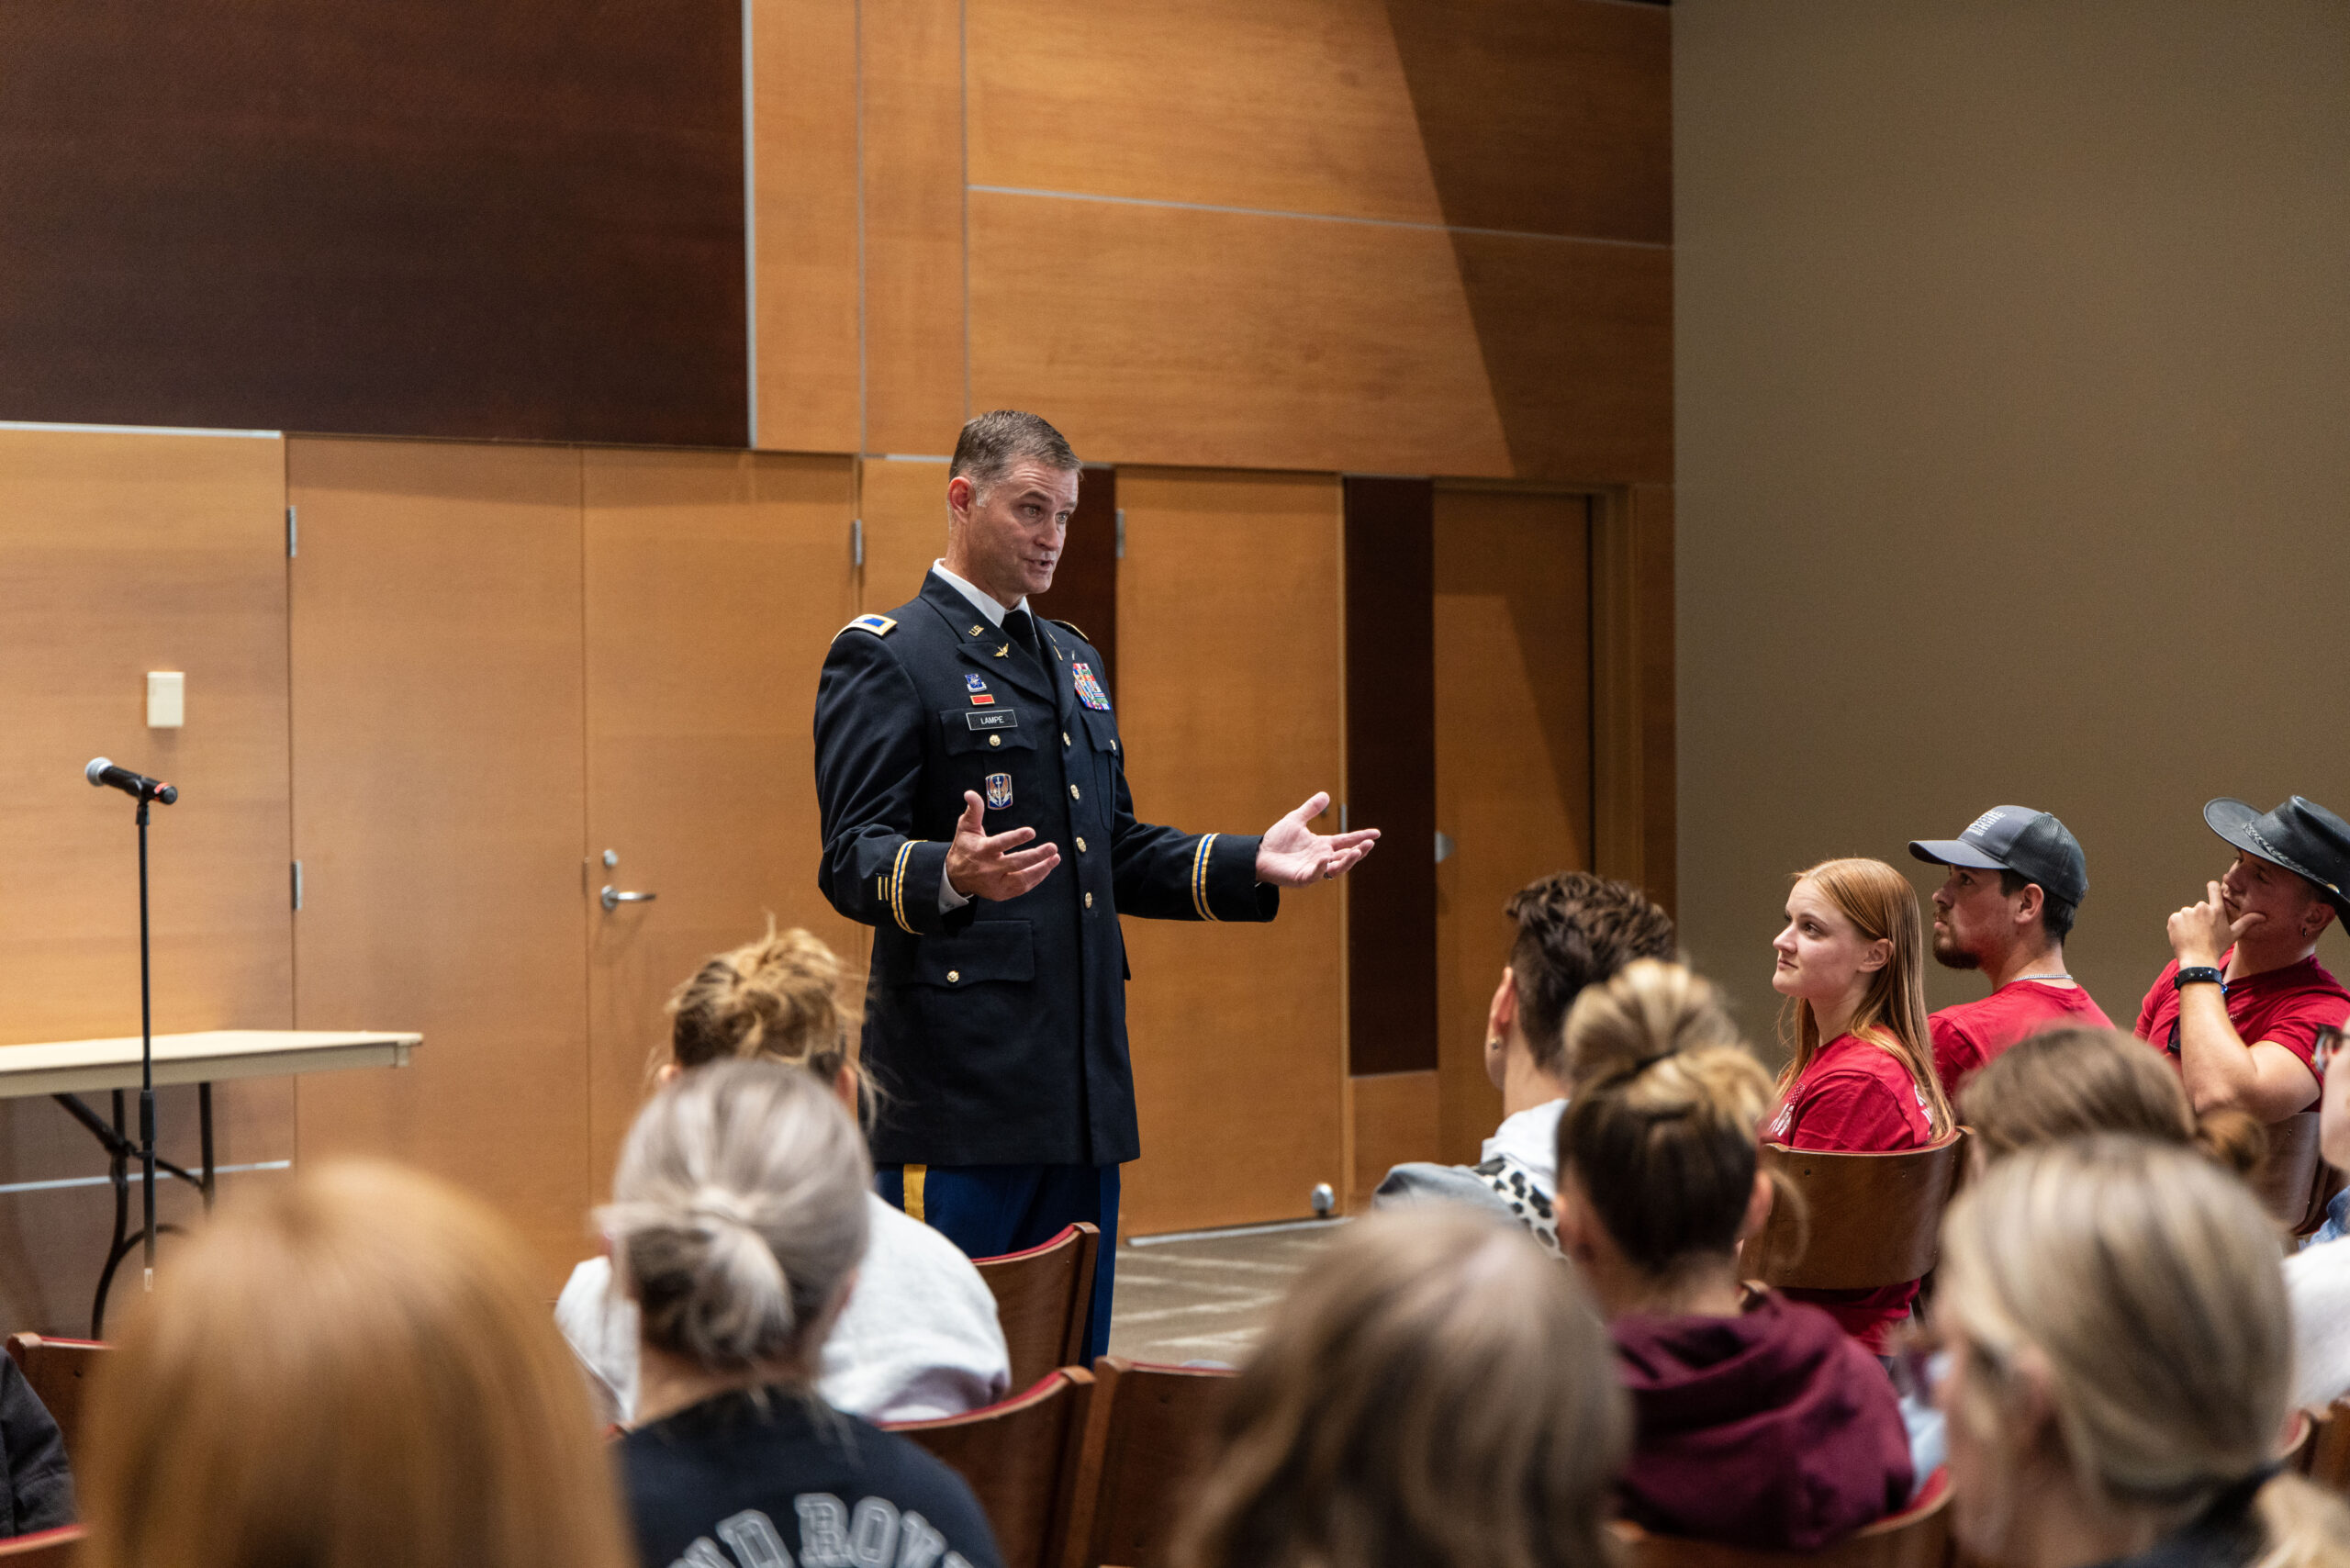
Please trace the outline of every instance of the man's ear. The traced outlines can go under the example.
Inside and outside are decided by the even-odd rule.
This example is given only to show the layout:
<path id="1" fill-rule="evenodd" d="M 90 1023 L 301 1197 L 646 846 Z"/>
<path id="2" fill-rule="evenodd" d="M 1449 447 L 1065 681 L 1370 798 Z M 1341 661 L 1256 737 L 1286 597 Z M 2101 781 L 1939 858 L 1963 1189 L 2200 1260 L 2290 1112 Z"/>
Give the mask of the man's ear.
<path id="1" fill-rule="evenodd" d="M 958 522 L 968 517 L 975 497 L 975 487 L 968 476 L 958 475 L 949 479 L 946 495 L 951 518 Z"/>
<path id="2" fill-rule="evenodd" d="M 2312 939 L 2320 935 L 2334 919 L 2336 913 L 2332 904 L 2323 899 L 2312 899 L 2302 919 L 2302 935 Z"/>
<path id="3" fill-rule="evenodd" d="M 2038 883 L 2027 883 L 2015 897 L 2017 901 L 2014 909 L 2015 923 L 2020 925 L 2027 924 L 2039 916 L 2045 907 L 2046 897 L 2044 890 Z"/>
<path id="4" fill-rule="evenodd" d="M 675 1060 L 663 1063 L 656 1070 L 655 1076 L 656 1084 L 664 1088 L 675 1082 L 682 1074 L 682 1069 Z"/>
<path id="5" fill-rule="evenodd" d="M 1505 965 L 1501 980 L 1494 995 L 1489 1009 L 1488 1030 L 1489 1037 L 1505 1036 L 1515 1022 L 1519 1003 L 1515 969 Z"/>

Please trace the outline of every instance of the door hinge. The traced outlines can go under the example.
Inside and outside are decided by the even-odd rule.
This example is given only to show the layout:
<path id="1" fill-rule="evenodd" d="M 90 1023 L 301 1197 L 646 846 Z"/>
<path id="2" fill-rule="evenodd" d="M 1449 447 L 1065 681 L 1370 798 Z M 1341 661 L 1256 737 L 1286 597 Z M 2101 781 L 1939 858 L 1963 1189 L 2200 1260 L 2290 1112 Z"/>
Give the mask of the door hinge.
<path id="1" fill-rule="evenodd" d="M 1123 560 L 1126 553 L 1126 516 L 1125 508 L 1117 508 L 1114 511 L 1114 532 L 1113 554 L 1114 558 Z"/>
<path id="2" fill-rule="evenodd" d="M 289 505 L 285 510 L 285 552 L 288 558 L 295 558 L 298 554 L 298 525 L 297 506 Z"/>
<path id="3" fill-rule="evenodd" d="M 304 876 L 303 864 L 298 858 L 291 862 L 290 876 L 291 908 L 297 913 L 303 908 L 304 895 Z"/>
<path id="4" fill-rule="evenodd" d="M 865 564 L 865 537 L 862 518 L 852 520 L 852 550 L 853 566 L 862 568 Z"/>

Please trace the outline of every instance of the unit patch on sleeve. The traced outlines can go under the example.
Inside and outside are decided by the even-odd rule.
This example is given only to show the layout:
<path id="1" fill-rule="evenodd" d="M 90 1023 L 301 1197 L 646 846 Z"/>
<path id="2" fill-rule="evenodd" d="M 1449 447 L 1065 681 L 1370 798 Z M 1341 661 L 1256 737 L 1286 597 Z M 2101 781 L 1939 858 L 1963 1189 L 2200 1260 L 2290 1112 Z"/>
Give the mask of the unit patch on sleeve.
<path id="1" fill-rule="evenodd" d="M 1100 711 L 1107 711 L 1112 707 L 1104 690 L 1086 662 L 1077 661 L 1072 664 L 1076 690 L 1081 700 L 1087 707 Z"/>

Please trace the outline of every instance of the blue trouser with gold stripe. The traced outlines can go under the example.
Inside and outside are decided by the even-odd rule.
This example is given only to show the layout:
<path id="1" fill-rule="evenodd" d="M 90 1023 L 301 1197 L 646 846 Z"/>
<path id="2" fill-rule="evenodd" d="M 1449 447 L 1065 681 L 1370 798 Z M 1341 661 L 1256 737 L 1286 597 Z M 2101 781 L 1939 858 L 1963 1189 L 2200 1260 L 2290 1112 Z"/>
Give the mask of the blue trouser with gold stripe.
<path id="1" fill-rule="evenodd" d="M 1031 1164 L 973 1166 L 906 1165 L 878 1166 L 875 1187 L 883 1200 L 939 1230 L 972 1258 L 994 1257 L 1043 1244 L 1073 1222 L 1097 1225 L 1101 1237 L 1084 1365 L 1106 1352 L 1111 1321 L 1120 1176 L 1118 1165 Z"/>

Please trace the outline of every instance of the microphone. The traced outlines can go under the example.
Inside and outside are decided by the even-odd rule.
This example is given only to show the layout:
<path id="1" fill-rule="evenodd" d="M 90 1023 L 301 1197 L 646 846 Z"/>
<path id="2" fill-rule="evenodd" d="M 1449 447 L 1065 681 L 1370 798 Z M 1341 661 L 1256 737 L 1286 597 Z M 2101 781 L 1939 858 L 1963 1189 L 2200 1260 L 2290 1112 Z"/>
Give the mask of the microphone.
<path id="1" fill-rule="evenodd" d="M 94 787 L 110 786 L 138 798 L 152 800 L 167 805 L 174 802 L 179 795 L 176 788 L 169 783 L 149 778 L 116 765 L 107 757 L 100 756 L 92 760 L 84 769 L 85 779 Z"/>

